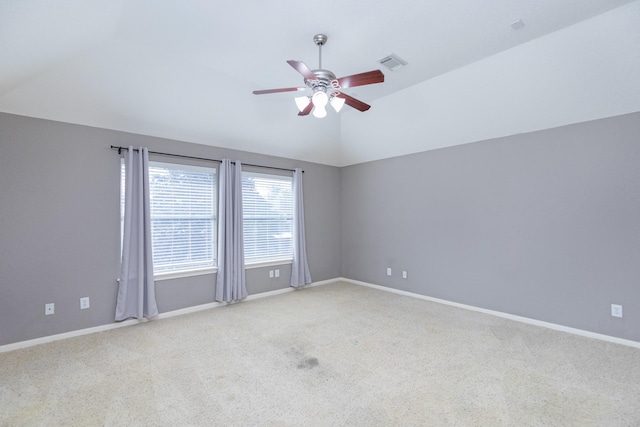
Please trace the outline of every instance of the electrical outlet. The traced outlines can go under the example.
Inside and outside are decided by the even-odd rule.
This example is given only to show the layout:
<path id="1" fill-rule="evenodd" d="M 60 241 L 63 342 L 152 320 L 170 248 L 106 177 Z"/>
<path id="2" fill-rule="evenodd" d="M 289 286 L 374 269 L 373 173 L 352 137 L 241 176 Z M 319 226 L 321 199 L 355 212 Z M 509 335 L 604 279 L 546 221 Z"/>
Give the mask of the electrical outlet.
<path id="1" fill-rule="evenodd" d="M 80 298 L 80 308 L 82 309 L 86 309 L 90 308 L 90 301 L 89 297 L 82 297 L 84 298 Z"/>
<path id="2" fill-rule="evenodd" d="M 280 273 L 279 269 L 276 269 L 275 272 L 275 277 L 278 278 L 280 277 Z"/>
<path id="3" fill-rule="evenodd" d="M 55 313 L 54 303 L 49 303 L 45 304 L 45 315 L 51 315 Z"/>
<path id="4" fill-rule="evenodd" d="M 614 317 L 622 318 L 623 316 L 623 309 L 622 305 L 615 304 L 611 304 L 611 316 Z"/>
<path id="5" fill-rule="evenodd" d="M 407 271 L 402 271 L 402 277 L 403 279 L 407 279 L 408 275 Z"/>
<path id="6" fill-rule="evenodd" d="M 271 270 L 269 272 L 269 278 L 274 278 L 274 272 L 275 271 Z"/>
<path id="7" fill-rule="evenodd" d="M 386 272 L 387 276 L 391 276 L 392 274 L 392 269 L 389 267 L 387 267 Z"/>

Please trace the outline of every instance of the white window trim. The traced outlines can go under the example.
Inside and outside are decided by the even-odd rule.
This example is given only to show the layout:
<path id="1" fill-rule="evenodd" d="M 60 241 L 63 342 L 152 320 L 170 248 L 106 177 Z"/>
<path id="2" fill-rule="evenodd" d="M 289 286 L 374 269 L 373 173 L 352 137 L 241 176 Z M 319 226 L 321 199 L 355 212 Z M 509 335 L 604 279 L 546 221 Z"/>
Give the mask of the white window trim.
<path id="1" fill-rule="evenodd" d="M 154 275 L 154 281 L 159 281 L 204 275 L 215 274 L 219 271 L 215 266 L 214 268 L 209 268 L 194 270 L 187 270 L 172 272 L 167 272 Z M 284 259 L 282 260 L 274 260 L 263 262 L 258 262 L 247 264 L 245 264 L 245 269 L 252 269 L 293 264 L 291 259 Z"/>
<path id="2" fill-rule="evenodd" d="M 245 269 L 252 269 L 265 267 L 276 266 L 291 264 L 292 264 L 292 259 L 283 259 L 281 260 L 272 260 L 259 262 L 255 262 L 247 264 L 245 264 Z"/>
<path id="3" fill-rule="evenodd" d="M 213 274 L 217 273 L 217 267 L 212 268 L 196 269 L 159 273 L 154 275 L 154 281 L 161 281 L 182 278 L 197 276 Z"/>
<path id="4" fill-rule="evenodd" d="M 181 269 L 173 271 L 167 271 L 154 274 L 154 281 L 169 280 L 179 278 L 196 276 L 217 273 L 217 267 L 215 263 L 217 263 L 217 226 L 218 214 L 217 210 L 218 206 L 218 191 L 217 187 L 218 173 L 218 168 L 214 166 L 205 166 L 193 165 L 163 161 L 149 161 L 149 167 L 159 167 L 168 169 L 192 171 L 197 172 L 204 172 L 208 173 L 212 170 L 216 180 L 216 184 L 214 188 L 215 195 L 214 200 L 215 208 L 213 212 L 214 224 L 214 240 L 213 245 L 214 257 L 214 266 L 208 267 L 201 267 Z"/>

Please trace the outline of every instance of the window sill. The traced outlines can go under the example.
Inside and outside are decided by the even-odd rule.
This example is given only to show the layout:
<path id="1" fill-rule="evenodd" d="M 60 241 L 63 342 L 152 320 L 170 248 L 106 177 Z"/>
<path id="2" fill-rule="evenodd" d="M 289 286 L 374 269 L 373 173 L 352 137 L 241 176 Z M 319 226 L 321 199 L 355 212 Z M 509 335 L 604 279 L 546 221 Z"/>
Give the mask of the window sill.
<path id="1" fill-rule="evenodd" d="M 264 267 L 277 266 L 281 265 L 292 264 L 292 260 L 290 259 L 286 259 L 282 260 L 276 260 L 260 262 L 253 263 L 249 264 L 245 264 L 245 269 L 263 268 Z"/>
<path id="2" fill-rule="evenodd" d="M 217 273 L 217 268 L 209 268 L 194 270 L 185 271 L 171 272 L 161 273 L 154 275 L 154 281 L 160 281 L 181 278 L 196 276 L 212 274 Z"/>
<path id="3" fill-rule="evenodd" d="M 216 267 L 210 268 L 195 270 L 173 272 L 159 273 L 154 276 L 154 281 L 160 281 L 204 275 L 213 274 L 217 273 L 218 270 Z M 292 260 L 278 260 L 259 262 L 249 264 L 245 264 L 245 269 L 251 269 L 292 264 Z"/>

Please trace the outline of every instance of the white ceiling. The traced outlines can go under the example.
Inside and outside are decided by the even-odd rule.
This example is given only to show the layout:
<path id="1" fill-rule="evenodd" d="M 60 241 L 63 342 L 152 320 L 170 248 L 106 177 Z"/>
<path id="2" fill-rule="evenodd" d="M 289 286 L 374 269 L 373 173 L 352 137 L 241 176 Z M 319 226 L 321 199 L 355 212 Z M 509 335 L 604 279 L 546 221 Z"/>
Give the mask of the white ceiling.
<path id="1" fill-rule="evenodd" d="M 365 0 L 310 2 L 295 0 L 217 0 L 0 0 L 0 111 L 324 163 L 340 166 L 626 113 L 640 110 L 640 0 Z M 340 77 L 379 68 L 386 76 L 383 84 L 352 88 L 346 92 L 372 105 L 368 112 L 344 111 L 338 115 L 329 110 L 328 118 L 298 117 L 292 93 L 254 96 L 251 90 L 301 86 L 303 78 L 284 61 L 296 58 L 317 69 L 318 51 L 311 38 L 320 31 L 330 37 L 323 51 L 323 66 Z M 393 52 L 409 62 L 406 68 L 391 73 L 376 61 Z M 525 27 L 516 31 L 509 25 L 520 18 Z"/>

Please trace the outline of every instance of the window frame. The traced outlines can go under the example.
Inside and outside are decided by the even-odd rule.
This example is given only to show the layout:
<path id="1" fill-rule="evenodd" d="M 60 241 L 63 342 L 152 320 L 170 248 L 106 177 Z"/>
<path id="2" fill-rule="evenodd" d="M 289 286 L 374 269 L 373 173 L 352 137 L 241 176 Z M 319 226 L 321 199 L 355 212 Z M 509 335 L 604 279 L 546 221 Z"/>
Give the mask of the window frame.
<path id="1" fill-rule="evenodd" d="M 243 189 L 243 236 L 245 263 L 245 269 L 251 269 L 272 266 L 291 264 L 293 261 L 293 220 L 294 206 L 293 183 L 293 176 L 291 172 L 280 173 L 272 171 L 265 172 L 263 168 L 247 168 L 243 167 L 242 173 Z M 290 186 L 290 211 L 287 219 L 290 224 L 290 252 L 283 256 L 276 255 L 268 257 L 260 257 L 259 259 L 251 258 L 247 261 L 246 228 L 246 211 L 247 203 L 245 196 L 244 178 L 248 176 L 251 176 L 268 180 L 283 181 L 287 182 Z"/>
<path id="2" fill-rule="evenodd" d="M 203 267 L 190 267 L 166 271 L 156 272 L 156 266 L 154 262 L 154 281 L 169 280 L 179 278 L 213 274 L 217 272 L 217 249 L 219 190 L 219 170 L 218 165 L 202 165 L 188 164 L 173 162 L 150 160 L 149 163 L 150 168 L 156 167 L 170 170 L 203 172 L 212 174 L 214 182 L 212 188 L 213 193 L 212 198 L 213 207 L 211 220 L 212 222 L 212 243 L 211 247 L 212 259 L 212 265 Z M 124 171 L 125 167 L 124 162 L 124 158 L 121 161 L 121 192 L 120 196 L 121 202 L 120 212 L 121 232 L 121 241 L 120 248 L 122 252 L 124 209 Z M 150 196 L 153 197 L 151 194 L 153 190 L 150 187 Z M 153 231 L 152 233 L 152 245 L 153 243 Z"/>

